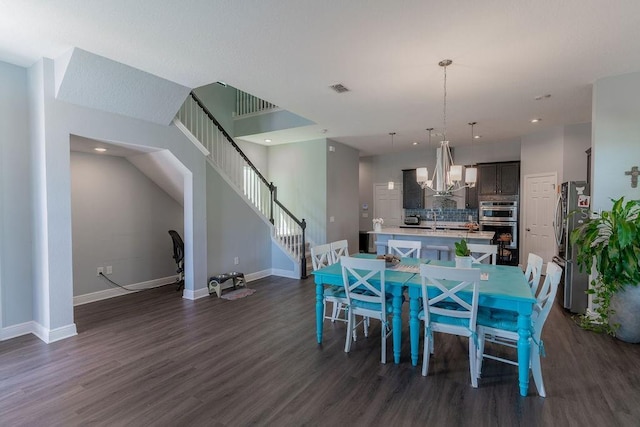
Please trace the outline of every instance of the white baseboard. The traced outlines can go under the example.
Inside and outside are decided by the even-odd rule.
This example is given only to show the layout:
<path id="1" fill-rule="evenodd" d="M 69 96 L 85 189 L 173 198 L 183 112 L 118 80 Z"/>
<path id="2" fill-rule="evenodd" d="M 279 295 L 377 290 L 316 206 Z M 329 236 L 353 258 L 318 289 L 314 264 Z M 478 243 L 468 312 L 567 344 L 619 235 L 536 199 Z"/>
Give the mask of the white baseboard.
<path id="1" fill-rule="evenodd" d="M 116 288 L 75 296 L 74 295 L 73 302 L 74 306 L 81 305 L 97 301 L 124 295 L 142 290 L 161 286 L 177 282 L 176 281 L 179 276 L 168 276 L 170 277 L 161 278 L 143 282 L 127 285 L 123 285 L 132 291 L 128 291 L 120 288 Z"/>
<path id="2" fill-rule="evenodd" d="M 266 269 L 264 270 L 252 273 L 245 275 L 245 280 L 247 283 L 253 281 L 261 279 L 269 276 L 273 274 L 271 269 Z"/>
<path id="3" fill-rule="evenodd" d="M 46 343 L 50 343 L 77 335 L 76 325 L 72 324 L 54 329 L 48 329 L 34 321 L 29 321 L 24 323 L 3 328 L 0 332 L 0 340 L 5 340 L 15 338 L 19 336 L 30 334 L 34 335 Z"/>
<path id="4" fill-rule="evenodd" d="M 300 275 L 295 272 L 296 271 L 277 269 L 271 269 L 271 274 L 276 276 L 295 279 L 300 279 Z"/>

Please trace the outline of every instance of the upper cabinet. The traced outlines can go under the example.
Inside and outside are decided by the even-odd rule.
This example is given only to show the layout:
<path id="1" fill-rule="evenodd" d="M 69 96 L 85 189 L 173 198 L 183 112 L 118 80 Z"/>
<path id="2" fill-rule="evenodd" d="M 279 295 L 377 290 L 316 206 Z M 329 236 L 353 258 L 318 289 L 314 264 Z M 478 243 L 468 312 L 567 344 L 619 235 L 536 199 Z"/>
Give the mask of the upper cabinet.
<path id="1" fill-rule="evenodd" d="M 506 162 L 504 163 L 491 163 L 478 165 L 478 178 L 477 189 L 479 198 L 488 195 L 519 195 L 520 162 Z"/>
<path id="2" fill-rule="evenodd" d="M 424 202 L 424 191 L 417 182 L 416 177 L 416 169 L 412 169 L 408 170 L 403 170 L 403 209 L 422 209 L 425 207 Z"/>

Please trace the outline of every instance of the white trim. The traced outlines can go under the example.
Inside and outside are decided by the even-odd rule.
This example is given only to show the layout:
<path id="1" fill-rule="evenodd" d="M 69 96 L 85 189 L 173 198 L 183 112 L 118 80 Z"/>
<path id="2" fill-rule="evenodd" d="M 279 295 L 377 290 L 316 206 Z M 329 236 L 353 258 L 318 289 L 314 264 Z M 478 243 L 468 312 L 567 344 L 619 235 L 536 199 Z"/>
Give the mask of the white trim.
<path id="1" fill-rule="evenodd" d="M 189 290 L 185 288 L 183 294 L 183 299 L 192 300 L 200 299 L 209 295 L 208 291 L 208 287 L 203 287 L 205 288 L 201 288 L 194 291 Z"/>
<path id="2" fill-rule="evenodd" d="M 207 148 L 203 146 L 199 140 L 180 122 L 175 116 L 172 122 L 179 130 L 181 130 L 190 141 L 206 156 L 209 156 L 210 152 Z"/>
<path id="3" fill-rule="evenodd" d="M 273 269 L 266 269 L 264 270 L 248 274 L 245 275 L 245 280 L 247 283 L 267 277 L 273 275 L 272 270 Z"/>
<path id="4" fill-rule="evenodd" d="M 32 334 L 40 339 L 47 344 L 64 339 L 77 335 L 76 325 L 73 323 L 65 326 L 50 330 L 34 321 L 30 321 L 24 323 L 7 327 L 0 330 L 0 341 L 6 340 L 29 334 Z"/>
<path id="5" fill-rule="evenodd" d="M 295 279 L 300 279 L 300 275 L 295 273 L 297 272 L 295 271 L 279 269 L 271 269 L 271 275 L 288 278 Z"/>
<path id="6" fill-rule="evenodd" d="M 114 288 L 76 296 L 73 299 L 74 306 L 81 305 L 102 300 L 124 295 L 131 293 L 132 292 L 119 288 Z M 175 276 L 171 276 L 128 285 L 123 285 L 135 292 L 146 289 L 153 288 L 174 283 L 175 283 L 178 277 L 177 275 Z"/>

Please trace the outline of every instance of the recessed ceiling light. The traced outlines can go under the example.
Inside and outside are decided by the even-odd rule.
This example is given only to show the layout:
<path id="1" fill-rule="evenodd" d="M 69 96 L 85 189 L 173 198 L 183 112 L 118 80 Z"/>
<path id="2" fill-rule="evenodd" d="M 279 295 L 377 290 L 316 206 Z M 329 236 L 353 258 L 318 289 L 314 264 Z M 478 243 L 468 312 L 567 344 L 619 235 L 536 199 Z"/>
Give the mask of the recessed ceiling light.
<path id="1" fill-rule="evenodd" d="M 107 150 L 106 148 L 98 147 L 93 149 L 96 151 L 99 152 L 106 152 Z"/>
<path id="2" fill-rule="evenodd" d="M 537 123 L 541 121 L 543 119 L 539 118 L 533 118 L 535 119 L 531 119 L 531 123 Z"/>
<path id="3" fill-rule="evenodd" d="M 535 96 L 535 98 L 533 99 L 538 100 L 547 99 L 551 97 L 551 94 L 543 94 L 545 95 L 541 95 Z"/>
<path id="4" fill-rule="evenodd" d="M 412 145 L 417 146 L 415 145 L 419 145 L 419 142 L 414 141 L 413 143 L 412 141 Z"/>
<path id="5" fill-rule="evenodd" d="M 264 140 L 264 142 L 269 143 L 273 142 L 272 141 L 272 140 L 267 138 L 267 139 Z"/>
<path id="6" fill-rule="evenodd" d="M 483 136 L 479 135 L 476 135 L 475 134 L 474 139 L 479 139 Z"/>

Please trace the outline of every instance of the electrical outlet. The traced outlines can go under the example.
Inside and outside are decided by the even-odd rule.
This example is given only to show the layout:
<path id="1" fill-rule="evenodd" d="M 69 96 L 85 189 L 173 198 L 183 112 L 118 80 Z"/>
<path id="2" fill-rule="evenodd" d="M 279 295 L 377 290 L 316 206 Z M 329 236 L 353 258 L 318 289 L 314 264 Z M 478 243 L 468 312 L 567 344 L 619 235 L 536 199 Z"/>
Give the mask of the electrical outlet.
<path id="1" fill-rule="evenodd" d="M 239 263 L 239 257 L 234 257 L 234 265 L 238 265 Z"/>
<path id="2" fill-rule="evenodd" d="M 100 276 L 100 274 L 104 274 L 104 268 L 102 267 L 98 267 L 97 270 L 97 276 Z"/>
<path id="3" fill-rule="evenodd" d="M 107 266 L 106 269 L 106 274 L 109 275 L 113 273 L 113 267 L 111 266 Z"/>

